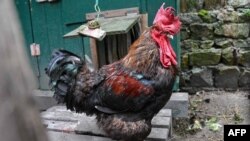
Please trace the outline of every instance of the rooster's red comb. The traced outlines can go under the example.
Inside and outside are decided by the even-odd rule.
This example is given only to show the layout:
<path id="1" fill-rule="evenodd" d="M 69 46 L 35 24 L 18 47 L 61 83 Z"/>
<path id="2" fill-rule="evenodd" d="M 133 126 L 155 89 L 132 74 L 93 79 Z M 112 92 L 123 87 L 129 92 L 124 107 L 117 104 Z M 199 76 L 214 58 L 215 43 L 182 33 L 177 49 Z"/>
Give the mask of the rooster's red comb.
<path id="1" fill-rule="evenodd" d="M 174 15 L 175 11 L 174 8 L 170 7 L 168 7 L 164 9 L 164 7 L 165 3 L 164 2 L 158 11 L 153 22 L 154 25 L 157 26 L 165 32 L 167 32 L 172 35 L 176 34 L 180 30 L 181 26 L 181 21 L 180 23 L 179 17 L 178 17 Z"/>

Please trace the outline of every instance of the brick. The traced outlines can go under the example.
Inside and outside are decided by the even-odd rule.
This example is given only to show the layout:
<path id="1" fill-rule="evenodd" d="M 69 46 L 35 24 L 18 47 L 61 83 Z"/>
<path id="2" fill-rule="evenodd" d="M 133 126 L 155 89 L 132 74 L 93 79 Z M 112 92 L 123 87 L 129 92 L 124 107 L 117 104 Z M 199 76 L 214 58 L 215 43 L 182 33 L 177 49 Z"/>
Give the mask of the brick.
<path id="1" fill-rule="evenodd" d="M 188 117 L 188 104 L 189 106 L 188 97 L 188 93 L 180 92 L 176 93 L 173 93 L 170 99 L 167 104 L 166 104 L 164 108 L 171 109 L 172 111 L 173 116 L 174 118 L 177 117 Z"/>

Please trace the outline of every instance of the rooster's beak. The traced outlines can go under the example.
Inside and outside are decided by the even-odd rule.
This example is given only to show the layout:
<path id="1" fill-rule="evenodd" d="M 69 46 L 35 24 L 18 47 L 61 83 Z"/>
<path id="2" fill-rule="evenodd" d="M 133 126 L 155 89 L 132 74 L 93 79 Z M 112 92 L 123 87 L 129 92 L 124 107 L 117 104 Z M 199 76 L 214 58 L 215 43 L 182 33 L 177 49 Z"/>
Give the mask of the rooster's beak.
<path id="1" fill-rule="evenodd" d="M 175 38 L 172 36 L 174 35 L 167 34 L 167 37 L 171 39 Z"/>

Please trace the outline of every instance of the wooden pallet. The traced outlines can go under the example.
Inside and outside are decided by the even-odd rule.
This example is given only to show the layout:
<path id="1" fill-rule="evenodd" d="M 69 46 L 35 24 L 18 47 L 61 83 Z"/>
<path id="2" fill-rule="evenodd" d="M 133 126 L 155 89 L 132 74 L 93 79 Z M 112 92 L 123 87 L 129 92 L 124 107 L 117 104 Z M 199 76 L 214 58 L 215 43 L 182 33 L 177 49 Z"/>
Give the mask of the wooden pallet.
<path id="1" fill-rule="evenodd" d="M 84 114 L 80 114 L 72 112 L 68 110 L 66 110 L 65 106 L 54 106 L 46 111 L 41 113 L 43 120 L 44 125 L 47 127 L 48 131 L 48 135 L 51 141 L 112 141 L 105 134 L 104 132 L 97 127 L 95 117 L 89 117 Z M 172 130 L 172 115 L 171 110 L 167 109 L 163 109 L 153 118 L 152 123 L 153 127 L 151 132 L 146 141 L 167 141 L 170 136 L 171 136 Z"/>

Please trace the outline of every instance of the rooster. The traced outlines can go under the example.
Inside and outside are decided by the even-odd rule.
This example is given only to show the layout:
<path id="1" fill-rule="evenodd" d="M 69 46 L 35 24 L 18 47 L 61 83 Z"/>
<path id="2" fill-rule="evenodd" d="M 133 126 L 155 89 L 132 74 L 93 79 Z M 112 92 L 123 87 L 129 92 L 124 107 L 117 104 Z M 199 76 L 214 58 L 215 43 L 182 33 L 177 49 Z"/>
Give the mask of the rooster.
<path id="1" fill-rule="evenodd" d="M 176 55 L 170 43 L 170 37 L 178 33 L 181 27 L 181 23 L 178 17 L 174 15 L 174 9 L 170 7 L 164 9 L 164 3 L 157 13 L 152 26 L 146 31 L 131 45 L 127 55 L 120 60 L 105 66 L 96 71 L 92 71 L 85 60 L 84 61 L 78 56 L 65 50 L 57 50 L 52 54 L 52 58 L 46 70 L 46 74 L 50 77 L 50 83 L 55 90 L 54 97 L 60 102 L 65 102 L 68 109 L 89 115 L 96 115 L 98 126 L 111 138 L 116 140 L 133 141 L 143 141 L 149 134 L 151 130 L 151 120 L 160 110 L 170 98 L 177 73 L 177 66 Z"/>

